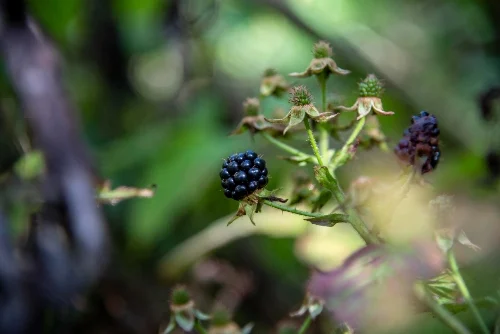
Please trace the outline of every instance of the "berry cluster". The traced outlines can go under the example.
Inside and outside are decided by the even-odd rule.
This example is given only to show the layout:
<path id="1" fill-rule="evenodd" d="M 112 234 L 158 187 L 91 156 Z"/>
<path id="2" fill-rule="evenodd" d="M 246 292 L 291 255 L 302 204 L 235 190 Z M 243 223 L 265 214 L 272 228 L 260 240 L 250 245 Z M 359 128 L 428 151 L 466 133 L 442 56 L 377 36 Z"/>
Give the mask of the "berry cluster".
<path id="1" fill-rule="evenodd" d="M 439 147 L 439 136 L 440 132 L 437 120 L 435 116 L 428 113 L 428 112 L 423 111 L 417 116 L 413 116 L 411 121 L 412 125 L 404 131 L 404 136 L 399 142 L 394 151 L 400 160 L 409 165 L 415 165 L 417 158 L 423 157 L 427 157 L 421 168 L 421 173 L 424 174 L 431 171 L 437 167 L 441 155 Z"/>
<path id="2" fill-rule="evenodd" d="M 266 162 L 253 151 L 247 151 L 244 153 L 240 153 L 234 154 L 224 160 L 220 173 L 221 183 L 226 197 L 239 201 L 257 190 L 266 186 L 268 182 L 268 171 L 266 167 Z"/>

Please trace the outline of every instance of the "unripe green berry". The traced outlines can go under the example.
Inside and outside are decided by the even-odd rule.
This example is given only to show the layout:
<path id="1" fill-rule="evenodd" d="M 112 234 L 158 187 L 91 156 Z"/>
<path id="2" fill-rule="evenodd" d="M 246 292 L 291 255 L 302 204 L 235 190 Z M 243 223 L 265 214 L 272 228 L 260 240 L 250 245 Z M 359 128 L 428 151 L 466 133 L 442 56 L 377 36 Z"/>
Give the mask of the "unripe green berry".
<path id="1" fill-rule="evenodd" d="M 359 88 L 359 96 L 362 97 L 378 97 L 380 98 L 383 92 L 383 84 L 375 75 L 371 74 L 358 84 Z"/>
<path id="2" fill-rule="evenodd" d="M 179 306 L 185 305 L 191 301 L 191 298 L 188 292 L 184 286 L 178 286 L 174 288 L 174 289 L 171 296 L 172 305 Z"/>

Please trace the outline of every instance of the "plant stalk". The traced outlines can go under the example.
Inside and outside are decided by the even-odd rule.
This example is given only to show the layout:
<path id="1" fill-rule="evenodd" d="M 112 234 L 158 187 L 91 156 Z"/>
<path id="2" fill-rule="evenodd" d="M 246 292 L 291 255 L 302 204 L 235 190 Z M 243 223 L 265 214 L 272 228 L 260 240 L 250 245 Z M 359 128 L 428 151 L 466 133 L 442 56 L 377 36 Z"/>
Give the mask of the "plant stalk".
<path id="1" fill-rule="evenodd" d="M 484 334 L 489 334 L 490 332 L 483 319 L 477 307 L 474 302 L 472 297 L 462 276 L 459 270 L 458 264 L 452 250 L 450 250 L 447 255 L 452 275 L 461 293 L 468 305 L 472 311 L 481 329 Z"/>
<path id="2" fill-rule="evenodd" d="M 324 214 L 322 213 L 313 213 L 304 211 L 289 207 L 285 205 L 280 204 L 268 200 L 264 200 L 262 203 L 271 207 L 284 211 L 295 214 L 313 218 L 322 216 Z"/>
<path id="3" fill-rule="evenodd" d="M 334 172 L 341 164 L 345 162 L 348 157 L 348 153 L 351 145 L 353 144 L 365 125 L 365 116 L 359 120 L 351 134 L 340 151 L 335 156 L 332 163 L 329 169 Z"/>
<path id="4" fill-rule="evenodd" d="M 369 230 L 366 224 L 361 218 L 355 208 L 349 207 L 344 209 L 345 213 L 349 215 L 349 222 L 351 225 L 365 242 L 368 244 L 383 244 L 382 240 Z M 334 197 L 338 203 L 346 203 L 346 199 L 345 195 L 340 187 L 337 182 L 336 189 L 331 189 Z"/>
<path id="5" fill-rule="evenodd" d="M 196 321 L 194 326 L 197 332 L 201 334 L 208 334 L 207 330 L 203 327 L 199 321 Z"/>
<path id="6" fill-rule="evenodd" d="M 320 166 L 324 166 L 315 138 L 309 122 L 309 121 L 308 117 L 304 118 L 304 123 L 309 139 L 309 141 L 315 156 Z"/>
<path id="7" fill-rule="evenodd" d="M 321 155 L 323 159 L 327 159 L 329 146 L 329 135 L 328 130 L 325 124 L 319 124 L 320 138 L 319 146 Z M 317 76 L 320 86 L 321 90 L 322 104 L 322 112 L 326 112 L 327 107 L 326 100 L 326 83 L 327 79 L 326 75 L 322 74 Z"/>
<path id="8" fill-rule="evenodd" d="M 315 162 L 315 158 L 311 156 L 285 143 L 284 143 L 265 132 L 261 132 L 262 137 L 263 137 L 271 143 L 277 147 L 293 155 L 306 158 L 307 157 L 309 162 Z"/>
<path id="9" fill-rule="evenodd" d="M 298 334 L 305 334 L 310 325 L 312 321 L 312 317 L 308 314 L 303 323 L 298 332 Z"/>

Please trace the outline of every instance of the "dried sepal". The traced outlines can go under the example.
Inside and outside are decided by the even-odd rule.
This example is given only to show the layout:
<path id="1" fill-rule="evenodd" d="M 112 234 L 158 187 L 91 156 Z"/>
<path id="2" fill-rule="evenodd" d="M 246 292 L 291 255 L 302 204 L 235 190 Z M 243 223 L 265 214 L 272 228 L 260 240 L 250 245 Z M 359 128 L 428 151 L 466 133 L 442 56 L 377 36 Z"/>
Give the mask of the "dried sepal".
<path id="1" fill-rule="evenodd" d="M 360 118 L 366 117 L 372 110 L 376 114 L 385 116 L 394 115 L 394 112 L 390 111 L 384 111 L 381 99 L 377 97 L 359 97 L 354 104 L 350 107 L 340 106 L 336 107 L 337 110 L 348 111 L 356 111 L 358 114 L 357 120 L 362 119 Z"/>
<path id="2" fill-rule="evenodd" d="M 340 68 L 332 58 L 333 52 L 329 44 L 323 41 L 319 41 L 313 48 L 313 53 L 314 57 L 304 72 L 298 72 L 290 73 L 290 76 L 302 78 L 309 77 L 313 75 L 323 75 L 327 77 L 331 74 L 346 75 L 350 73 L 350 71 Z"/>

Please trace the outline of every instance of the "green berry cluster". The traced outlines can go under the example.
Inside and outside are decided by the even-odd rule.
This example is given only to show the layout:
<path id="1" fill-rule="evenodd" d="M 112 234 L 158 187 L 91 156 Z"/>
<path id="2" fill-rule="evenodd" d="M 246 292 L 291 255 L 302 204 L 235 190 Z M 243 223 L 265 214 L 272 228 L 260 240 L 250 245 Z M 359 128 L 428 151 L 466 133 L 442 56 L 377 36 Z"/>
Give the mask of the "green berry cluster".
<path id="1" fill-rule="evenodd" d="M 374 75 L 370 73 L 364 80 L 359 83 L 359 96 L 362 97 L 376 97 L 380 98 L 384 90 L 382 82 Z"/>

